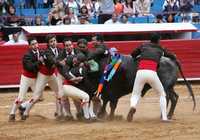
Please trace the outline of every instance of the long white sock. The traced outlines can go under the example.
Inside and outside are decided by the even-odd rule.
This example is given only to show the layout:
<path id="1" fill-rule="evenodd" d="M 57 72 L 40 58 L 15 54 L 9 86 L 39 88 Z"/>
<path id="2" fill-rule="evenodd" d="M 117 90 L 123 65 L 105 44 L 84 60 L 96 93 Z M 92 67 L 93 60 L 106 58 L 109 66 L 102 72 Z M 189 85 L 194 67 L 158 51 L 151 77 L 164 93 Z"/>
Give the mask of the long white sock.
<path id="1" fill-rule="evenodd" d="M 26 103 L 26 110 L 24 111 L 24 115 L 28 116 L 31 109 L 34 104 L 33 100 L 32 99 Z"/>
<path id="2" fill-rule="evenodd" d="M 90 117 L 95 118 L 96 116 L 93 110 L 93 103 L 91 102 L 90 101 L 89 110 Z"/>
<path id="3" fill-rule="evenodd" d="M 135 94 L 131 96 L 130 102 L 130 106 L 135 108 L 138 103 L 138 102 L 140 98 L 140 96 L 139 95 L 135 95 Z"/>
<path id="4" fill-rule="evenodd" d="M 70 108 L 70 102 L 68 98 L 67 98 L 63 100 L 62 99 L 63 113 L 65 113 L 66 116 L 72 116 Z"/>
<path id="5" fill-rule="evenodd" d="M 90 118 L 89 113 L 89 103 L 84 103 L 82 109 L 83 107 L 84 116 L 87 120 L 88 119 Z"/>
<path id="6" fill-rule="evenodd" d="M 17 110 L 18 106 L 16 103 L 14 103 L 11 109 L 10 115 L 11 114 L 15 114 Z"/>
<path id="7" fill-rule="evenodd" d="M 58 116 L 62 116 L 63 114 L 63 110 L 62 112 L 63 107 L 62 106 L 61 99 L 56 99 L 56 111 L 58 114 Z"/>
<path id="8" fill-rule="evenodd" d="M 164 96 L 160 96 L 160 107 L 162 116 L 162 120 L 168 120 L 167 115 L 166 101 L 166 97 Z"/>

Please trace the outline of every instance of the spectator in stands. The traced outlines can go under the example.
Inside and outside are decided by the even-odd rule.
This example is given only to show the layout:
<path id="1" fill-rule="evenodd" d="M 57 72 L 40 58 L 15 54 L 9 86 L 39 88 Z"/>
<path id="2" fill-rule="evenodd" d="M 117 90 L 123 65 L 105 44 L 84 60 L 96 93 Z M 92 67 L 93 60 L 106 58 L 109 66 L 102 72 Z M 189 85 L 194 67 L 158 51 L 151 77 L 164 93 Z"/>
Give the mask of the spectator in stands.
<path id="1" fill-rule="evenodd" d="M 65 25 L 70 25 L 71 23 L 71 18 L 67 15 L 63 17 L 62 24 Z"/>
<path id="2" fill-rule="evenodd" d="M 100 12 L 100 4 L 99 0 L 92 0 L 93 8 L 94 6 L 93 15 L 94 17 L 98 16 Z"/>
<path id="3" fill-rule="evenodd" d="M 114 11 L 117 15 L 121 15 L 123 12 L 123 3 L 122 5 L 121 0 L 114 0 L 114 5 L 115 3 L 114 7 Z"/>
<path id="4" fill-rule="evenodd" d="M 151 1 L 149 0 L 138 0 L 136 1 L 138 10 L 137 12 L 139 13 L 139 16 L 146 16 L 150 14 Z"/>
<path id="5" fill-rule="evenodd" d="M 163 16 L 162 14 L 158 14 L 157 16 L 156 14 L 156 18 L 154 22 L 155 23 L 165 23 L 165 19 L 164 21 Z"/>
<path id="6" fill-rule="evenodd" d="M 112 18 L 106 21 L 104 24 L 120 24 L 120 22 L 118 20 L 118 15 L 115 13 L 113 13 L 112 16 Z"/>
<path id="7" fill-rule="evenodd" d="M 34 26 L 38 26 L 45 25 L 44 21 L 43 21 L 41 16 L 35 16 L 34 25 Z"/>
<path id="8" fill-rule="evenodd" d="M 61 24 L 61 22 L 62 20 L 58 10 L 57 9 L 53 9 L 53 10 L 49 12 L 48 19 L 49 26 L 50 25 L 57 25 Z"/>
<path id="9" fill-rule="evenodd" d="M 16 16 L 15 12 L 16 14 L 16 7 L 15 9 L 14 5 L 9 5 L 8 8 L 8 12 L 6 20 L 4 24 L 8 26 L 20 26 L 25 25 L 25 21 L 22 17 Z"/>
<path id="10" fill-rule="evenodd" d="M 79 16 L 78 20 L 79 18 L 79 23 L 77 24 L 90 24 L 90 22 L 89 22 L 87 17 L 85 16 Z"/>
<path id="11" fill-rule="evenodd" d="M 183 18 L 183 22 L 190 22 L 192 19 L 192 9 L 194 5 L 194 0 L 180 0 L 180 7 L 181 15 Z"/>
<path id="12" fill-rule="evenodd" d="M 83 16 L 87 18 L 87 20 L 88 20 L 90 16 L 89 17 L 89 13 L 87 8 L 84 4 L 80 9 L 80 15 L 78 16 Z"/>
<path id="13" fill-rule="evenodd" d="M 7 2 L 4 0 L 0 0 L 0 16 L 5 15 L 6 15 L 7 12 L 6 11 L 8 7 L 8 2 Z"/>
<path id="14" fill-rule="evenodd" d="M 172 23 L 175 22 L 175 19 L 173 14 L 168 14 L 166 18 L 166 22 L 168 23 Z"/>
<path id="15" fill-rule="evenodd" d="M 120 18 L 120 22 L 124 24 L 130 24 L 132 23 L 128 21 L 128 15 L 124 14 L 122 14 L 122 16 Z"/>
<path id="16" fill-rule="evenodd" d="M 69 8 L 67 5 L 65 8 L 65 16 L 68 15 L 69 16 L 71 20 L 71 24 L 78 24 L 78 19 L 77 15 L 73 12 L 72 8 Z"/>
<path id="17" fill-rule="evenodd" d="M 65 6 L 69 7 L 73 12 L 75 15 L 78 15 L 79 11 L 79 8 L 80 6 L 78 2 L 75 1 L 77 0 L 64 0 L 64 2 Z"/>
<path id="18" fill-rule="evenodd" d="M 88 11 L 88 14 L 91 16 L 93 16 L 94 12 L 94 6 L 91 0 L 82 0 L 81 4 L 80 2 L 80 7 L 86 6 Z"/>
<path id="19" fill-rule="evenodd" d="M 23 44 L 28 44 L 28 42 L 26 40 L 22 39 L 22 37 L 21 32 L 17 32 L 12 34 L 11 34 L 9 38 L 10 38 L 8 42 L 7 42 L 2 45 L 10 45 Z"/>
<path id="20" fill-rule="evenodd" d="M 136 14 L 137 14 L 137 10 L 138 12 L 136 4 L 136 0 L 125 0 L 125 2 L 123 4 L 124 9 L 123 7 L 123 13 L 129 15 L 127 16 L 132 16 Z"/>
<path id="21" fill-rule="evenodd" d="M 112 15 L 113 11 L 114 13 L 114 4 L 113 0 L 101 0 L 100 3 L 100 13 L 98 19 L 98 23 L 101 24 L 105 24 L 103 23 L 112 17 Z"/>
<path id="22" fill-rule="evenodd" d="M 163 6 L 163 13 L 164 11 L 166 15 L 169 13 L 174 13 L 175 14 L 179 11 L 180 5 L 179 0 L 165 0 Z"/>

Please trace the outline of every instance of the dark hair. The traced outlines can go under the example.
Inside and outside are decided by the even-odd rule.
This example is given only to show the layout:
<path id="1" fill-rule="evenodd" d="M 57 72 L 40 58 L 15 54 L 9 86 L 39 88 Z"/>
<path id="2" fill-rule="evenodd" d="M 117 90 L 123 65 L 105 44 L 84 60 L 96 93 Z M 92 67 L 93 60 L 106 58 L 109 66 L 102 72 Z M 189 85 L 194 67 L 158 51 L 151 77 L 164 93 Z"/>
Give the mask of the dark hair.
<path id="1" fill-rule="evenodd" d="M 159 14 L 155 16 L 157 17 L 155 18 L 159 19 L 163 19 L 163 18 L 162 14 Z"/>
<path id="2" fill-rule="evenodd" d="M 34 37 L 30 37 L 29 39 L 28 37 L 28 44 L 30 45 L 33 40 L 38 40 Z"/>
<path id="3" fill-rule="evenodd" d="M 53 38 L 56 38 L 56 35 L 52 34 L 48 34 L 45 39 L 46 39 L 46 42 L 48 45 L 49 41 L 50 40 Z"/>
<path id="4" fill-rule="evenodd" d="M 86 39 L 81 38 L 81 40 L 80 38 L 77 42 L 77 46 L 78 45 L 82 43 L 86 45 L 88 44 L 86 43 L 88 43 Z"/>
<path id="5" fill-rule="evenodd" d="M 67 41 L 71 41 L 72 43 L 72 38 L 70 37 L 64 37 L 63 42 L 63 43 Z"/>
<path id="6" fill-rule="evenodd" d="M 96 37 L 96 40 L 102 42 L 104 42 L 104 36 L 101 34 L 96 34 L 91 37 Z"/>
<path id="7" fill-rule="evenodd" d="M 150 39 L 151 43 L 157 43 L 155 44 L 159 43 L 159 42 L 161 38 L 160 34 L 158 33 L 152 33 Z"/>

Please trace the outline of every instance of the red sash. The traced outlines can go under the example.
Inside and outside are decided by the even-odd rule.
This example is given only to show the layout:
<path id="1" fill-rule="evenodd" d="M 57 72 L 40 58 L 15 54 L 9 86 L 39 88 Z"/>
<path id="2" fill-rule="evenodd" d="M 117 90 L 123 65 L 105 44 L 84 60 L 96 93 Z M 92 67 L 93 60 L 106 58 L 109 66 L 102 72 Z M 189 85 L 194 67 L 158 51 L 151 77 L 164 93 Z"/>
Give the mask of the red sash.
<path id="1" fill-rule="evenodd" d="M 55 68 L 48 69 L 45 65 L 41 65 L 39 69 L 39 72 L 43 73 L 42 74 L 50 76 L 51 75 L 55 72 Z"/>
<path id="2" fill-rule="evenodd" d="M 152 60 L 148 60 L 142 59 L 139 63 L 138 69 L 145 69 L 155 71 L 157 71 L 157 64 L 158 66 L 157 62 L 156 62 Z"/>
<path id="3" fill-rule="evenodd" d="M 37 74 L 32 72 L 26 71 L 28 70 L 23 69 L 23 73 L 22 74 L 27 77 L 30 78 L 36 78 L 37 76 Z"/>

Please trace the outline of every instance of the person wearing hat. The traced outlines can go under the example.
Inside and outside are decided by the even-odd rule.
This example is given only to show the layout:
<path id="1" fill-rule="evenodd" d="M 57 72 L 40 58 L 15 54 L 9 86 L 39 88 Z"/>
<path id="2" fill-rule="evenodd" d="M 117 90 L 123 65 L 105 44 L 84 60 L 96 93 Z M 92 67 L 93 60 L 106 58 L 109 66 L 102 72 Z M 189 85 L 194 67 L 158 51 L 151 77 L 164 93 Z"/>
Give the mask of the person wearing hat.
<path id="1" fill-rule="evenodd" d="M 168 122 L 166 104 L 166 94 L 162 84 L 157 74 L 157 72 L 159 65 L 160 60 L 162 56 L 171 57 L 169 58 L 176 59 L 175 55 L 174 55 L 170 53 L 159 45 L 160 39 L 161 38 L 159 34 L 156 33 L 151 36 L 150 43 L 145 43 L 143 44 L 139 47 L 134 50 L 131 54 L 132 57 L 138 61 L 138 66 L 135 81 L 133 86 L 132 95 L 130 101 L 130 109 L 127 117 L 127 121 L 131 122 L 133 118 L 133 116 L 136 111 L 136 107 L 138 103 L 141 96 L 141 92 L 143 88 L 146 83 L 150 85 L 156 92 L 160 94 L 160 106 L 162 118 L 162 121 L 167 122 Z"/>

